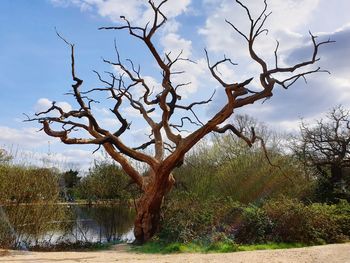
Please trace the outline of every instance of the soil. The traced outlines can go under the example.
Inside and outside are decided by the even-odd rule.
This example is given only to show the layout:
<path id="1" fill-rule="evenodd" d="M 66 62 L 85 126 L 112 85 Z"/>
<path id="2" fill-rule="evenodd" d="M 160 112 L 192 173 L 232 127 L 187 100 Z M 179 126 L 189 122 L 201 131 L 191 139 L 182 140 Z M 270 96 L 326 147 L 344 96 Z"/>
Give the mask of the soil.
<path id="1" fill-rule="evenodd" d="M 292 249 L 264 250 L 257 251 L 216 254 L 172 254 L 168 255 L 146 254 L 135 253 L 127 251 L 127 247 L 117 246 L 110 250 L 103 251 L 83 252 L 37 252 L 15 251 L 0 250 L 0 262 L 12 263 L 19 262 L 24 262 L 28 263 L 35 262 L 61 262 L 65 263 L 76 262 L 92 262 L 97 263 L 101 262 L 144 263 L 208 263 L 249 263 L 255 262 L 262 263 L 350 263 L 350 242 L 343 244 L 335 244 Z"/>

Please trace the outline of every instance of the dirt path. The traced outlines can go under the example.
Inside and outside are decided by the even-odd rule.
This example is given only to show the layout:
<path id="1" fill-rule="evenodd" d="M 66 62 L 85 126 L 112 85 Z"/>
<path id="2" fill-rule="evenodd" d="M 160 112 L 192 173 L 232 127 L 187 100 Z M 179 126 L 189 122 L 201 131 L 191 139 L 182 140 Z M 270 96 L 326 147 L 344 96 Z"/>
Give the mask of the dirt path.
<path id="1" fill-rule="evenodd" d="M 203 263 L 211 262 L 228 263 L 250 263 L 254 262 L 265 263 L 350 263 L 350 243 L 345 244 L 339 244 L 282 250 L 270 250 L 246 252 L 242 252 L 219 254 L 183 254 L 161 255 L 152 255 L 140 254 L 122 251 L 119 247 L 112 250 L 95 252 L 26 252 L 12 251 L 6 252 L 0 250 L 0 262 L 24 262 L 28 263 L 47 262 L 61 262 L 65 263 L 72 262 L 91 262 L 98 263 L 102 262 L 143 263 Z"/>

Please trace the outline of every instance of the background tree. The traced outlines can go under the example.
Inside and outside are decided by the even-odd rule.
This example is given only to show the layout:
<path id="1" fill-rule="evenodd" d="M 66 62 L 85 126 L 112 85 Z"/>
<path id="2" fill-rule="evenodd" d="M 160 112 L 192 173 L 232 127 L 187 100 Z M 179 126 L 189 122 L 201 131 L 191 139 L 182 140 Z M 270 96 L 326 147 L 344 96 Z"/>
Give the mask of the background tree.
<path id="1" fill-rule="evenodd" d="M 82 178 L 78 176 L 79 172 L 71 169 L 70 170 L 65 172 L 62 175 L 61 173 L 60 179 L 59 181 L 61 190 L 61 194 L 67 201 L 71 201 L 75 199 L 75 191 L 74 193 L 75 188 L 79 183 L 81 179 Z"/>
<path id="2" fill-rule="evenodd" d="M 246 143 L 230 133 L 226 134 L 214 134 L 210 140 L 202 140 L 202 143 L 197 144 L 187 155 L 184 164 L 179 168 L 174 171 L 176 182 L 175 188 L 169 196 L 169 199 L 176 198 L 178 194 L 180 195 L 179 202 L 183 200 L 183 192 L 190 193 L 202 200 L 206 200 L 212 197 L 220 198 L 220 196 L 227 197 L 234 201 L 246 204 L 252 203 L 256 204 L 260 204 L 271 198 L 276 198 L 282 196 L 303 199 L 309 196 L 313 189 L 313 181 L 309 180 L 307 172 L 304 168 L 303 164 L 296 158 L 290 154 L 286 153 L 285 137 L 271 130 L 264 124 L 259 122 L 253 118 L 246 115 L 237 115 L 232 120 L 244 133 L 245 127 L 254 127 L 255 131 L 264 139 L 265 146 L 255 145 L 249 148 Z"/>
<path id="3" fill-rule="evenodd" d="M 0 165 L 3 165 L 8 163 L 12 158 L 12 156 L 7 153 L 8 152 L 3 149 L 0 149 Z"/>
<path id="4" fill-rule="evenodd" d="M 214 116 L 210 117 L 208 121 L 201 121 L 195 113 L 195 108 L 212 101 L 212 97 L 207 100 L 193 102 L 189 104 L 182 104 L 178 88 L 192 83 L 177 83 L 174 77 L 182 72 L 180 62 L 193 63 L 190 59 L 183 56 L 182 51 L 178 54 L 168 53 L 162 55 L 154 41 L 154 37 L 159 29 L 168 21 L 162 11 L 162 6 L 167 4 L 167 0 L 163 0 L 158 4 L 148 1 L 153 16 L 150 21 L 143 27 L 133 25 L 126 17 L 122 16 L 125 25 L 100 28 L 112 30 L 126 30 L 133 37 L 144 44 L 162 73 L 161 87 L 156 87 L 159 92 L 154 92 L 153 88 L 142 75 L 140 69 L 129 59 L 125 64 L 116 48 L 117 58 L 114 62 L 106 60 L 103 61 L 115 67 L 122 74 L 107 73 L 110 79 L 106 79 L 98 73 L 96 74 L 104 86 L 84 91 L 80 91 L 84 81 L 77 76 L 75 66 L 74 45 L 61 37 L 71 49 L 71 72 L 74 83 L 72 93 L 78 104 L 78 108 L 70 111 L 65 111 L 55 103 L 47 110 L 36 114 L 36 118 L 29 118 L 30 122 L 35 120 L 43 125 L 43 129 L 48 136 L 59 137 L 64 144 L 93 144 L 102 146 L 111 157 L 121 165 L 124 170 L 135 182 L 142 189 L 143 193 L 137 204 L 137 211 L 134 230 L 136 241 L 141 243 L 151 238 L 157 230 L 160 218 L 160 208 L 164 197 L 172 187 L 175 182 L 171 171 L 182 164 L 186 153 L 204 137 L 211 132 L 223 133 L 230 131 L 243 140 L 250 146 L 258 139 L 253 129 L 249 137 L 243 134 L 233 124 L 223 124 L 233 113 L 235 109 L 269 98 L 273 95 L 273 89 L 278 85 L 286 89 L 299 79 L 316 72 L 324 72 L 320 68 L 310 69 L 310 66 L 319 60 L 317 56 L 320 46 L 332 41 L 316 42 L 316 37 L 310 33 L 313 50 L 310 59 L 291 66 L 279 66 L 278 61 L 278 44 L 274 53 L 275 65 L 268 64 L 257 54 L 254 45 L 258 38 L 264 33 L 268 32 L 264 25 L 269 15 L 266 0 L 263 4 L 262 10 L 255 19 L 247 6 L 237 0 L 234 2 L 246 12 L 249 26 L 248 32 L 242 32 L 227 19 L 228 26 L 246 40 L 250 58 L 260 67 L 261 71 L 259 78 L 260 89 L 254 90 L 248 87 L 254 77 L 241 81 L 232 79 L 228 82 L 222 78 L 218 71 L 218 66 L 225 64 L 235 65 L 230 58 L 225 57 L 213 63 L 209 60 L 209 53 L 205 51 L 209 72 L 225 92 L 226 101 Z M 125 103 L 137 110 L 151 129 L 150 140 L 137 147 L 128 146 L 121 136 L 130 129 L 131 125 L 120 110 Z M 95 100 L 87 96 L 97 92 L 107 92 L 114 101 L 114 105 L 111 109 L 121 126 L 115 131 L 109 131 L 103 128 L 92 111 L 91 105 Z M 137 170 L 129 160 L 130 158 L 148 165 L 148 172 L 144 175 Z M 76 128 L 85 131 L 89 136 L 81 138 L 75 132 Z M 154 145 L 153 151 L 149 155 L 142 150 Z M 185 128 L 192 131 L 184 135 L 181 130 Z M 140 89 L 144 90 L 142 96 L 138 93 Z M 157 120 L 154 116 L 161 116 Z M 152 115 L 155 111 L 159 114 Z"/>
<path id="5" fill-rule="evenodd" d="M 76 186 L 79 182 L 81 178 L 81 177 L 78 176 L 79 172 L 71 169 L 70 170 L 63 173 L 62 176 L 64 181 L 65 187 L 70 188 L 72 188 Z"/>
<path id="6" fill-rule="evenodd" d="M 94 166 L 90 169 L 88 174 L 82 179 L 77 188 L 77 191 L 80 198 L 86 199 L 90 201 L 95 200 L 109 200 L 113 199 L 126 200 L 130 199 L 132 197 L 128 191 L 128 186 L 130 182 L 129 178 L 118 165 L 105 161 L 100 162 L 95 162 Z"/>
<path id="7" fill-rule="evenodd" d="M 300 129 L 301 133 L 300 141 L 294 144 L 294 150 L 298 157 L 304 161 L 307 166 L 315 167 L 320 177 L 319 182 L 318 196 L 323 201 L 335 201 L 335 198 L 346 198 L 350 201 L 350 176 L 349 172 L 350 164 L 350 114 L 348 110 L 341 106 L 336 106 L 326 115 L 326 119 L 317 120 L 316 125 L 308 125 L 302 121 Z"/>

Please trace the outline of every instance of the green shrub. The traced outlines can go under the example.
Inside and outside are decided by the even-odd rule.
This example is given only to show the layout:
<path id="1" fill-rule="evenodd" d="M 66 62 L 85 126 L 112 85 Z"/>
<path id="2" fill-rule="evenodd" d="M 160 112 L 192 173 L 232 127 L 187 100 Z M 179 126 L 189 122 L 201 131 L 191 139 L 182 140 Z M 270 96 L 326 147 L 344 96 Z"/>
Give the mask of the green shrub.
<path id="1" fill-rule="evenodd" d="M 312 216 L 309 210 L 301 203 L 296 200 L 285 199 L 282 201 L 276 201 L 270 202 L 265 205 L 264 209 L 272 222 L 272 237 L 274 241 L 281 242 L 297 242 L 308 243 L 315 240 L 314 231 L 312 227 L 310 218 Z"/>
<path id="2" fill-rule="evenodd" d="M 317 240 L 323 241 L 329 243 L 339 242 L 345 239 L 345 238 L 342 232 L 341 226 L 337 220 L 338 215 L 336 210 L 336 206 L 332 205 L 323 204 L 316 203 L 307 207 L 312 211 L 310 211 L 312 214 L 311 223 L 315 233 Z"/>
<path id="3" fill-rule="evenodd" d="M 26 167 L 11 165 L 4 166 L 0 166 L 0 203 L 14 202 L 19 204 L 20 203 L 43 202 L 50 202 L 58 200 L 59 194 L 58 173 L 55 169 Z"/>
<path id="4" fill-rule="evenodd" d="M 341 229 L 342 234 L 350 238 L 350 203 L 345 200 L 340 200 L 340 202 L 336 205 L 335 206 L 335 220 L 340 227 Z"/>
<path id="5" fill-rule="evenodd" d="M 254 244 L 263 243 L 267 241 L 269 236 L 271 233 L 271 222 L 264 210 L 258 207 L 252 205 L 247 207 L 243 210 L 242 217 L 242 222 L 237 231 L 235 236 L 235 240 L 240 243 L 249 244 Z"/>
<path id="6" fill-rule="evenodd" d="M 203 200 L 192 194 L 183 194 L 181 198 L 167 201 L 163 211 L 160 232 L 158 236 L 163 242 L 175 242 L 186 243 L 195 241 L 204 242 L 209 246 L 216 243 L 232 241 L 241 244 L 258 244 L 270 242 L 279 242 L 309 244 L 320 244 L 345 241 L 349 238 L 350 222 L 350 205 L 345 200 L 337 205 L 317 204 L 306 205 L 297 200 L 284 198 L 267 202 L 264 206 L 260 207 L 253 205 L 243 205 L 228 199 L 211 198 L 207 200 Z"/>
<path id="7" fill-rule="evenodd" d="M 256 146 L 249 148 L 246 143 L 230 135 L 221 135 L 213 138 L 213 144 L 203 143 L 197 146 L 186 156 L 185 163 L 179 168 L 174 171 L 175 178 L 177 183 L 172 195 L 176 195 L 177 192 L 185 191 L 193 193 L 202 199 L 219 198 L 225 197 L 247 205 L 251 203 L 262 203 L 271 198 L 277 198 L 282 195 L 293 198 L 308 199 L 314 191 L 315 184 L 310 178 L 310 172 L 305 170 L 301 162 L 292 156 L 285 154 L 282 149 L 270 143 L 267 144 L 270 161 L 277 166 L 271 166 L 260 146 Z"/>
<path id="8" fill-rule="evenodd" d="M 314 204 L 307 206 L 296 200 L 284 199 L 283 200 L 273 201 L 266 204 L 264 208 L 272 224 L 272 240 L 279 242 L 299 242 L 309 244 L 336 242 L 346 239 L 346 233 L 342 233 L 342 222 L 335 205 L 318 204 Z M 341 216 L 342 220 L 349 219 L 350 217 L 350 213 Z"/>
<path id="9" fill-rule="evenodd" d="M 243 210 L 240 204 L 229 199 L 212 197 L 212 198 L 203 200 L 195 194 L 187 193 L 183 193 L 175 198 L 166 201 L 162 211 L 162 215 L 160 231 L 158 237 L 162 240 L 169 242 L 179 242 L 186 243 L 198 240 L 200 241 L 212 239 L 217 233 L 228 233 L 231 226 L 240 223 L 239 216 Z"/>
<path id="10" fill-rule="evenodd" d="M 75 194 L 80 198 L 90 200 L 103 200 L 118 199 L 127 200 L 131 197 L 130 193 L 130 189 L 127 189 L 128 185 L 130 185 L 130 179 L 120 167 L 113 163 L 105 161 L 95 162 L 94 166 L 90 170 L 86 177 L 82 178 L 80 182 L 76 188 L 77 193 Z"/>
<path id="11" fill-rule="evenodd" d="M 214 221 L 214 211 L 208 201 L 203 201 L 193 195 L 184 193 L 182 199 L 170 200 L 164 205 L 162 213 L 161 227 L 158 236 L 163 240 L 171 242 L 189 242 L 206 236 Z"/>

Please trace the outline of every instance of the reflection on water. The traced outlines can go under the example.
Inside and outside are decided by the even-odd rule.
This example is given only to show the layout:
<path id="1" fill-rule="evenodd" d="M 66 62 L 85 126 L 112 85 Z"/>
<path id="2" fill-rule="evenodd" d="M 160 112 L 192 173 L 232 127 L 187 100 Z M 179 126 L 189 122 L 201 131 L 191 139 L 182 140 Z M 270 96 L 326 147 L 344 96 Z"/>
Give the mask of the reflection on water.
<path id="1" fill-rule="evenodd" d="M 94 206 L 78 205 L 20 205 L 18 206 L 8 206 L 0 207 L 0 247 L 25 249 L 30 247 L 37 246 L 45 247 L 65 242 L 67 243 L 88 242 L 93 243 L 97 242 L 126 241 L 132 241 L 134 238 L 132 229 L 134 216 L 134 211 L 126 205 L 98 205 Z"/>

